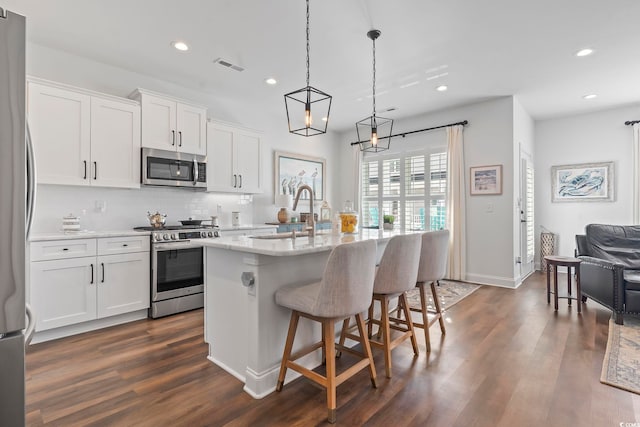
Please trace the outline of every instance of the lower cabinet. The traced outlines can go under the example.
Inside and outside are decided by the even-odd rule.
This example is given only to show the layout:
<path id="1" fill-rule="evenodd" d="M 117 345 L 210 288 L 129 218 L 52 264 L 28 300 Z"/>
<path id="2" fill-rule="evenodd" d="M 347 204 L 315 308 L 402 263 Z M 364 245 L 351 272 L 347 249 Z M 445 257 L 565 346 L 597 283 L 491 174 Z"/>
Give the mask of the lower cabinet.
<path id="1" fill-rule="evenodd" d="M 31 243 L 32 258 L 30 276 L 31 290 L 30 295 L 31 303 L 36 314 L 36 332 L 144 309 L 149 307 L 150 279 L 150 257 L 148 236 L 133 237 L 63 240 Z M 83 257 L 72 256 L 68 257 L 66 253 L 80 242 L 86 240 L 94 240 L 93 244 L 87 246 L 94 248 L 93 254 L 85 253 Z M 103 244 L 110 241 L 122 245 L 122 253 L 114 253 L 113 245 Z M 109 254 L 101 255 L 100 250 L 109 246 Z M 131 248 L 137 248 L 138 252 L 129 252 Z"/>

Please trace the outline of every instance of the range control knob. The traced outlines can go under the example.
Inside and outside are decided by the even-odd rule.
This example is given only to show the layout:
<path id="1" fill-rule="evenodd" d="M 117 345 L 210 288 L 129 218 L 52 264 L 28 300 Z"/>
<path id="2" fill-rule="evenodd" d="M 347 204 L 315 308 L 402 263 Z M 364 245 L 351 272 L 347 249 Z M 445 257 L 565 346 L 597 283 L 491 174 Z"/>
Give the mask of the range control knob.
<path id="1" fill-rule="evenodd" d="M 177 235 L 174 233 L 172 233 L 171 236 L 171 240 L 177 240 Z"/>
<path id="2" fill-rule="evenodd" d="M 213 237 L 213 232 L 210 231 L 207 233 L 208 237 Z"/>
<path id="3" fill-rule="evenodd" d="M 203 231 L 203 232 L 200 233 L 200 234 L 202 238 L 206 238 L 207 237 L 207 233 Z"/>
<path id="4" fill-rule="evenodd" d="M 218 231 L 214 231 L 214 237 L 218 238 L 219 237 L 219 233 Z"/>
<path id="5" fill-rule="evenodd" d="M 165 233 L 164 235 L 163 233 L 163 239 L 165 240 L 169 240 L 169 235 Z"/>
<path id="6" fill-rule="evenodd" d="M 162 240 L 162 236 L 159 234 L 155 234 L 154 237 L 155 240 L 158 241 Z"/>

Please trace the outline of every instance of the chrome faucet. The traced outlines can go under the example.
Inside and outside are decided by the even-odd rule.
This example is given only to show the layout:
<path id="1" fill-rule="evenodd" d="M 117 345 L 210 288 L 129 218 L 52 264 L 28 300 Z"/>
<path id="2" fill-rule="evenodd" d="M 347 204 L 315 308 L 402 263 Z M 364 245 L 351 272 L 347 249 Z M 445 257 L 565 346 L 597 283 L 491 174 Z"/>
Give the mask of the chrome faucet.
<path id="1" fill-rule="evenodd" d="M 314 193 L 312 189 L 309 185 L 304 184 L 299 186 L 298 189 L 293 206 L 293 210 L 295 211 L 297 207 L 298 202 L 303 190 L 307 190 L 309 192 L 310 200 L 310 214 L 307 218 L 307 229 L 309 237 L 314 237 L 315 235 L 314 207 Z"/>

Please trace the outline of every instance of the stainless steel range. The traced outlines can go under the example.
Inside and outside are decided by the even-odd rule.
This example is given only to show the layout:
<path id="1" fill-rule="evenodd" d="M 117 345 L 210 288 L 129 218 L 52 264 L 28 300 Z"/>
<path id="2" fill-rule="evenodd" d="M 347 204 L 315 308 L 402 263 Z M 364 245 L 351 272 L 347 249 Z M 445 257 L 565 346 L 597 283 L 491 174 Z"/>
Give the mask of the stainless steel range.
<path id="1" fill-rule="evenodd" d="M 210 239 L 220 237 L 220 233 L 216 228 L 203 226 L 168 226 L 160 229 L 149 227 L 137 227 L 136 230 L 152 231 L 151 236 L 151 306 L 149 310 L 149 317 L 156 318 L 203 307 L 204 299 L 203 246 L 198 242 L 202 239 Z"/>

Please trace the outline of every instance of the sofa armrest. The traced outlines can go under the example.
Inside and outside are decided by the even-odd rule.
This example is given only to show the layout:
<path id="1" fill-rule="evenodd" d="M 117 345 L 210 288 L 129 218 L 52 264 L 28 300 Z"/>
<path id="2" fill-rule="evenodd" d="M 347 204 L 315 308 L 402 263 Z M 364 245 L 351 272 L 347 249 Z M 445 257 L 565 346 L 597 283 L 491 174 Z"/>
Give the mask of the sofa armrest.
<path id="1" fill-rule="evenodd" d="M 588 256 L 580 256 L 581 261 L 580 270 L 581 290 L 584 295 L 600 303 L 613 310 L 616 316 L 621 315 L 624 311 L 624 280 L 623 276 L 624 266 L 620 264 L 601 259 Z"/>

